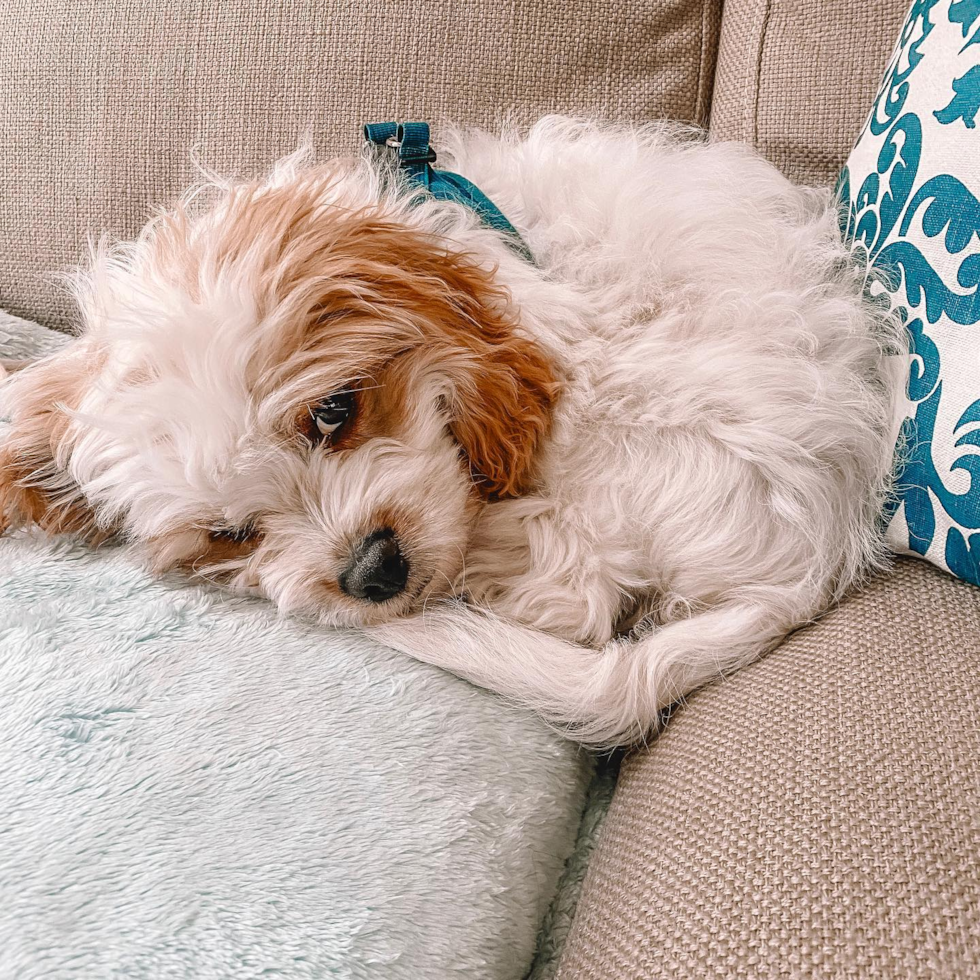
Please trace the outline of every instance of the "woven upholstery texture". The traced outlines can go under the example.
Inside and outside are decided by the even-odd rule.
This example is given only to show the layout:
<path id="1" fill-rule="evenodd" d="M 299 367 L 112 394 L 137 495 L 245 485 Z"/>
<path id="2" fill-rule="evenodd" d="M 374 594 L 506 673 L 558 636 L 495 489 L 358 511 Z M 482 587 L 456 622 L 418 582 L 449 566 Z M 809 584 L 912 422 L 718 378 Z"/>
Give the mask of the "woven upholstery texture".
<path id="1" fill-rule="evenodd" d="M 843 0 L 725 0 L 710 126 L 714 138 L 751 142 L 791 179 L 808 184 L 828 184 L 834 181 L 867 115 L 910 0 L 877 0 L 859 4 Z"/>
<path id="2" fill-rule="evenodd" d="M 357 147 L 361 123 L 389 118 L 446 120 L 489 126 L 507 117 L 524 124 L 550 112 L 587 113 L 624 122 L 663 117 L 706 122 L 722 0 L 603 0 L 581 5 L 559 0 L 507 1 L 497 4 L 444 0 L 422 3 L 332 0 L 248 0 L 232 3 L 173 0 L 5 0 L 0 6 L 0 132 L 0 306 L 64 330 L 70 323 L 70 302 L 50 275 L 78 260 L 88 234 L 133 235 L 155 205 L 166 204 L 194 177 L 189 150 L 197 145 L 205 163 L 223 173 L 253 174 L 295 146 L 306 125 L 322 153 L 348 152 Z"/>
<path id="3" fill-rule="evenodd" d="M 653 745 L 627 759 L 584 889 L 558 980 L 776 980 L 870 980 L 966 979 L 980 976 L 980 591 L 920 562 L 904 561 L 760 662 L 693 695 Z"/>

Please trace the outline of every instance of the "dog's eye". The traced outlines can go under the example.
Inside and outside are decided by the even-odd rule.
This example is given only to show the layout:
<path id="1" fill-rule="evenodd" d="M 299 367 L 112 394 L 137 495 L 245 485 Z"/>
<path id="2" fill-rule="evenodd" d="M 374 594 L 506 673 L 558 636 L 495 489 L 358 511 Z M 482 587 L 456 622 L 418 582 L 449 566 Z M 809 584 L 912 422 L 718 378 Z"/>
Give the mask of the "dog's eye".
<path id="1" fill-rule="evenodd" d="M 310 408 L 310 413 L 314 422 L 315 428 L 314 437 L 318 435 L 321 439 L 330 437 L 343 426 L 352 413 L 354 404 L 354 393 L 349 391 L 342 391 L 332 395 Z"/>

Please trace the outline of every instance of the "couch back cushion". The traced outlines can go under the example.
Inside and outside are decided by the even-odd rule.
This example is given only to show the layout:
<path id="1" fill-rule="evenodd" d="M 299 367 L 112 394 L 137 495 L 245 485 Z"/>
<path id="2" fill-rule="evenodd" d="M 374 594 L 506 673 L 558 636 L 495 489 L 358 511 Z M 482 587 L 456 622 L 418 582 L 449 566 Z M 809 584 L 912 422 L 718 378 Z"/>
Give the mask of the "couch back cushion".
<path id="1" fill-rule="evenodd" d="M 830 0 L 725 0 L 717 73 L 711 112 L 711 133 L 718 138 L 751 142 L 790 178 L 805 183 L 832 184 L 863 121 L 910 0 L 875 0 L 863 4 Z"/>
<path id="2" fill-rule="evenodd" d="M 190 149 L 196 145 L 206 164 L 224 173 L 253 173 L 294 147 L 308 124 L 318 150 L 331 153 L 355 150 L 362 122 L 391 118 L 447 119 L 488 126 L 507 116 L 522 124 L 549 112 L 586 113 L 628 122 L 666 117 L 706 122 L 722 0 L 638 0 L 630 5 L 609 0 L 583 5 L 560 0 L 494 3 L 441 0 L 426 3 L 256 0 L 228 3 L 193 0 L 6 0 L 0 7 L 0 171 L 0 306 L 63 329 L 71 325 L 70 300 L 50 275 L 79 260 L 88 234 L 132 235 L 155 205 L 166 204 L 193 176 Z"/>

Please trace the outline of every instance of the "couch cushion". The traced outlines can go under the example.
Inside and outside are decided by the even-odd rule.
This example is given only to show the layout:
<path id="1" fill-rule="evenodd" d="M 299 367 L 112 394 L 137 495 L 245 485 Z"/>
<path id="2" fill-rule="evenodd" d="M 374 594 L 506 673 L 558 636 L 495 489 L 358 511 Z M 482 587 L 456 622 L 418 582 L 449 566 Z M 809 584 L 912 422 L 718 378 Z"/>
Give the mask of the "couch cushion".
<path id="1" fill-rule="evenodd" d="M 908 0 L 875 0 L 863 3 L 846 3 L 835 0 L 726 0 L 711 113 L 711 131 L 716 138 L 749 141 L 792 179 L 807 183 L 832 184 L 867 112 L 898 29 L 908 7 Z"/>
<path id="2" fill-rule="evenodd" d="M 904 560 L 814 625 L 795 634 L 769 657 L 697 693 L 672 717 L 658 742 L 627 760 L 584 890 L 559 975 L 561 980 L 715 980 L 720 977 L 771 978 L 962 978 L 980 976 L 980 603 L 980 591 L 922 563 Z"/>
<path id="3" fill-rule="evenodd" d="M 704 122 L 711 88 L 721 0 L 642 0 L 627 5 L 609 0 L 583 5 L 560 0 L 491 4 L 463 0 L 288 3 L 276 0 L 202 4 L 199 0 L 6 0 L 0 6 L 0 163 L 0 305 L 59 328 L 70 322 L 69 300 L 46 276 L 78 260 L 86 235 L 107 230 L 126 237 L 135 231 L 153 206 L 167 201 L 193 177 L 189 149 L 198 144 L 205 162 L 223 172 L 251 173 L 295 146 L 304 127 L 311 124 L 315 144 L 326 153 L 356 148 L 362 123 L 386 118 L 445 118 L 488 126 L 506 114 L 522 124 L 554 110 L 636 121 L 665 116 Z"/>

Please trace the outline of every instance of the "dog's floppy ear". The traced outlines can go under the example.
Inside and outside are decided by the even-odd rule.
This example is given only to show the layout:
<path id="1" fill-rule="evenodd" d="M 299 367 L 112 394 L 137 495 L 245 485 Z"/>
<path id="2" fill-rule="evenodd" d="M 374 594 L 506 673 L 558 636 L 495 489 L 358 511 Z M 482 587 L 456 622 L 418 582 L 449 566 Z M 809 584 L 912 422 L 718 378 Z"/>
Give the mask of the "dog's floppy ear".
<path id="1" fill-rule="evenodd" d="M 65 410 L 76 406 L 89 379 L 89 358 L 74 345 L 31 366 L 19 363 L 15 367 L 18 373 L 0 382 L 0 419 L 6 417 L 8 422 L 0 422 L 0 534 L 9 528 L 34 524 L 53 533 L 70 532 L 96 537 L 94 517 L 77 486 L 66 471 L 67 456 L 70 450 L 65 441 L 70 421 Z"/>
<path id="2" fill-rule="evenodd" d="M 536 344 L 517 335 L 510 324 L 497 321 L 484 310 L 479 330 L 460 343 L 473 350 L 452 372 L 453 394 L 450 429 L 468 459 L 478 489 L 485 497 L 506 497 L 519 495 L 526 489 L 536 451 L 550 425 L 552 408 L 558 388 L 551 364 Z"/>
<path id="3" fill-rule="evenodd" d="M 470 464 L 479 493 L 488 498 L 516 496 L 526 491 L 537 450 L 549 428 L 559 389 L 556 367 L 548 353 L 521 328 L 521 314 L 508 291 L 500 283 L 497 270 L 464 251 L 397 223 L 368 218 L 359 223 L 347 219 L 348 236 L 339 252 L 354 270 L 364 263 L 360 293 L 371 300 L 365 312 L 376 321 L 378 309 L 385 308 L 393 354 L 407 344 L 422 362 L 435 368 L 449 383 L 450 428 Z M 371 331 L 372 344 L 377 346 L 376 333 Z"/>
<path id="4" fill-rule="evenodd" d="M 437 359 L 450 384 L 450 428 L 470 464 L 476 486 L 484 497 L 493 498 L 517 496 L 526 490 L 536 452 L 551 423 L 552 411 L 560 389 L 554 363 L 544 350 L 521 330 L 519 313 L 506 291 L 494 280 L 494 273 L 473 261 L 469 255 L 451 252 L 436 254 L 429 267 L 423 269 L 416 283 L 418 308 L 428 313 L 428 328 L 434 332 L 425 341 L 421 353 Z M 405 261 L 405 267 L 424 262 L 425 248 L 420 244 Z M 426 302 L 426 291 L 436 294 Z"/>

